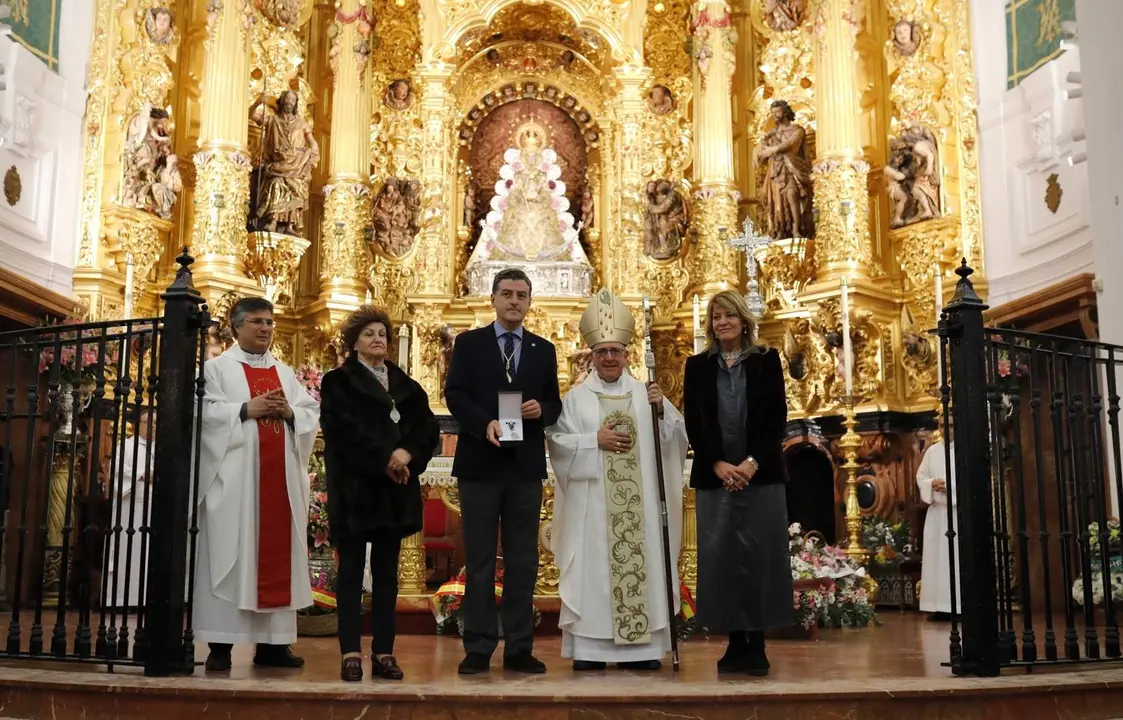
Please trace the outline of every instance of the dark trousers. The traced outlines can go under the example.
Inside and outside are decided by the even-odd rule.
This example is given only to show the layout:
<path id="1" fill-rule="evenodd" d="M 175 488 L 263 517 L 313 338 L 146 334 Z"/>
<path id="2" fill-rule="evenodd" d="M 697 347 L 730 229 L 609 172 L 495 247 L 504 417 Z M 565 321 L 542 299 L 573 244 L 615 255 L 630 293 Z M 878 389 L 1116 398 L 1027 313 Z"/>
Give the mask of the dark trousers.
<path id="1" fill-rule="evenodd" d="M 396 605 L 398 590 L 398 566 L 401 538 L 396 535 L 378 536 L 371 539 L 372 610 L 371 619 L 373 639 L 371 649 L 373 655 L 388 655 L 393 653 L 395 637 Z M 367 542 L 361 539 L 344 539 L 337 543 L 338 571 L 336 590 L 338 622 L 338 634 L 341 654 L 361 653 L 361 597 Z"/>
<path id="2" fill-rule="evenodd" d="M 458 483 L 465 551 L 467 580 L 463 605 L 465 628 L 463 641 L 466 652 L 480 653 L 490 657 L 498 645 L 498 625 L 494 590 L 497 547 L 501 528 L 504 575 L 501 614 L 505 640 L 504 654 L 508 657 L 533 650 L 533 596 L 537 578 L 539 557 L 538 538 L 542 491 L 541 480 L 505 473 L 485 479 L 460 479 Z"/>

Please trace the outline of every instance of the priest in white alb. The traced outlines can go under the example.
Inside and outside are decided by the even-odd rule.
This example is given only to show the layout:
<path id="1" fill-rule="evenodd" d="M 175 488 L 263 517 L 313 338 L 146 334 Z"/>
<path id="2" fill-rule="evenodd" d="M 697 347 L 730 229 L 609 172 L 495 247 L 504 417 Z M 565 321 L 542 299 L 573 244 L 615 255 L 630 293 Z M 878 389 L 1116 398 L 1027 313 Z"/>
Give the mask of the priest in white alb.
<path id="1" fill-rule="evenodd" d="M 574 670 L 601 670 L 611 661 L 625 669 L 656 670 L 671 647 L 670 616 L 679 612 L 677 563 L 682 529 L 682 475 L 688 445 L 684 420 L 655 383 L 646 384 L 628 373 L 628 348 L 636 324 L 628 307 L 606 290 L 600 290 L 582 316 L 580 332 L 592 350 L 593 371 L 584 382 L 566 395 L 560 420 L 546 432 L 556 483 L 551 545 L 560 574 L 559 591 L 562 605 L 558 624 L 563 634 L 562 657 L 572 658 Z M 654 432 L 660 433 L 668 510 L 673 601 L 668 598 Z M 661 410 L 657 429 L 653 428 L 652 403 Z"/>
<path id="2" fill-rule="evenodd" d="M 260 297 L 239 300 L 230 312 L 235 344 L 220 356 L 206 362 L 199 472 L 199 527 L 194 596 L 194 632 L 197 639 L 211 644 L 206 669 L 213 672 L 229 671 L 233 644 L 255 644 L 254 665 L 295 668 L 303 666 L 303 660 L 292 653 L 290 645 L 296 641 L 296 611 L 312 604 L 307 558 L 308 463 L 319 422 L 319 405 L 304 389 L 291 370 L 269 352 L 274 332 L 273 305 Z"/>
<path id="3" fill-rule="evenodd" d="M 941 439 L 928 446 L 915 476 L 921 500 L 929 506 L 925 518 L 923 537 L 921 585 L 919 605 L 921 611 L 931 613 L 929 619 L 935 621 L 948 620 L 952 609 L 952 579 L 951 554 L 947 536 L 949 503 L 954 513 L 956 507 L 954 477 L 954 464 L 949 473 L 946 460 L 946 439 Z M 939 417 L 941 432 L 946 433 L 941 411 Z M 950 448 L 954 462 L 954 442 Z M 958 552 L 956 552 L 956 566 L 958 575 Z"/>

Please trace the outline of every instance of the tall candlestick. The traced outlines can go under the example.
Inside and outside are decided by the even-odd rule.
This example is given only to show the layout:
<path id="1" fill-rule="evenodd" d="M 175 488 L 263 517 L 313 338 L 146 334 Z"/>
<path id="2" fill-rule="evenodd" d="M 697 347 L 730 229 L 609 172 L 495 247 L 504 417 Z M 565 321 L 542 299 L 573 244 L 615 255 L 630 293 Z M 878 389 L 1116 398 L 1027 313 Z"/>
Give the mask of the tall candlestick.
<path id="1" fill-rule="evenodd" d="M 367 305 L 370 305 L 372 301 L 372 295 L 369 289 L 366 290 L 364 303 Z"/>
<path id="2" fill-rule="evenodd" d="M 399 329 L 399 344 L 398 365 L 403 368 L 407 367 L 409 355 L 409 349 L 410 335 L 408 326 L 403 323 Z"/>
<path id="3" fill-rule="evenodd" d="M 852 350 L 850 332 L 849 305 L 849 291 L 847 281 L 843 278 L 841 288 L 841 306 L 844 365 L 845 392 L 848 398 L 853 398 L 853 381 Z"/>
<path id="4" fill-rule="evenodd" d="M 130 319 L 133 314 L 133 305 L 134 299 L 133 295 L 134 279 L 134 266 L 131 254 L 128 254 L 126 258 L 125 290 L 124 295 L 124 319 Z"/>

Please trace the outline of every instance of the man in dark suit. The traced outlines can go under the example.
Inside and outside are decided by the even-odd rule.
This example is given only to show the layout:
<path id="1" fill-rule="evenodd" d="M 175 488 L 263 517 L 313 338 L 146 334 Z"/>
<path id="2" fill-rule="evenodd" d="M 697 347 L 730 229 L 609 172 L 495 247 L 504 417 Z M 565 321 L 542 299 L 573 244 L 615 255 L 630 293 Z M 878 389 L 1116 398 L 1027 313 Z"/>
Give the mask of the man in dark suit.
<path id="1" fill-rule="evenodd" d="M 448 408 L 459 424 L 459 434 L 452 474 L 457 478 L 465 543 L 467 580 L 463 609 L 465 619 L 464 642 L 466 656 L 458 668 L 461 675 L 486 672 L 498 641 L 494 588 L 496 553 L 501 525 L 505 576 L 501 612 L 505 637 L 504 668 L 532 674 L 545 672 L 545 665 L 533 656 L 533 594 L 538 572 L 538 537 L 543 478 L 547 477 L 544 428 L 557 422 L 561 409 L 555 345 L 523 328 L 522 323 L 531 303 L 531 282 L 523 270 L 507 269 L 497 273 L 493 281 L 492 303 L 497 315 L 493 324 L 457 336 L 444 391 Z M 522 392 L 523 441 L 504 445 L 498 415 L 498 394 L 501 390 Z"/>

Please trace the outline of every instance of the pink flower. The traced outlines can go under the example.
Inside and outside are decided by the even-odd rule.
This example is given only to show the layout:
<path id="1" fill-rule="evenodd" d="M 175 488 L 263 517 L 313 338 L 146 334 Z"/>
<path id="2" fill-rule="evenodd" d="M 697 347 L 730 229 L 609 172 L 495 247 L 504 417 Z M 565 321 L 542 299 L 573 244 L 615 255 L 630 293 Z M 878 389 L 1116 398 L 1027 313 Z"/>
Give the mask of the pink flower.
<path id="1" fill-rule="evenodd" d="M 1011 361 L 1007 358 L 1002 358 L 998 360 L 997 367 L 997 372 L 1000 377 L 1009 377 L 1011 373 Z"/>

